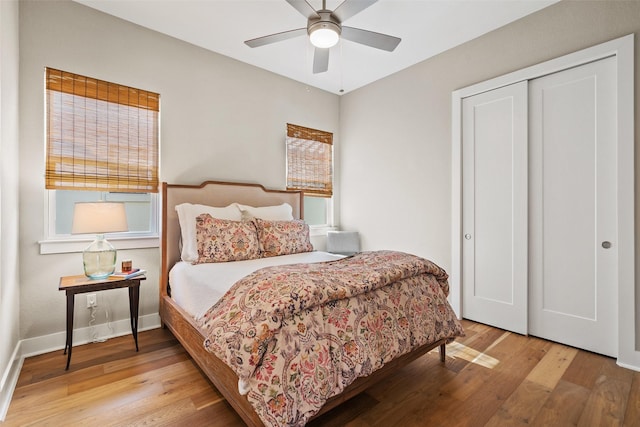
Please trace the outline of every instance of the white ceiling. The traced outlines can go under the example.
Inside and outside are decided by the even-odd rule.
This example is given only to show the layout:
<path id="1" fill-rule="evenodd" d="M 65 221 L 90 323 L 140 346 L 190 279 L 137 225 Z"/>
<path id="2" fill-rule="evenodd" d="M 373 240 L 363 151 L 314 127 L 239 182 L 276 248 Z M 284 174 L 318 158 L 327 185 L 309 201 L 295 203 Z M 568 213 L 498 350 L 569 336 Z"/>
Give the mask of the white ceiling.
<path id="1" fill-rule="evenodd" d="M 88 6 L 212 51 L 336 94 L 346 93 L 401 70 L 552 4 L 558 0 L 381 0 L 344 22 L 344 25 L 392 35 L 403 39 L 394 52 L 387 52 L 343 40 L 330 50 L 329 71 L 319 74 L 312 74 L 313 47 L 305 36 L 251 49 L 242 42 L 246 40 L 287 30 L 306 27 L 306 18 L 284 0 L 73 0 Z M 343 0 L 326 0 L 327 9 L 334 10 Z M 322 8 L 322 0 L 306 0 L 315 10 Z"/>

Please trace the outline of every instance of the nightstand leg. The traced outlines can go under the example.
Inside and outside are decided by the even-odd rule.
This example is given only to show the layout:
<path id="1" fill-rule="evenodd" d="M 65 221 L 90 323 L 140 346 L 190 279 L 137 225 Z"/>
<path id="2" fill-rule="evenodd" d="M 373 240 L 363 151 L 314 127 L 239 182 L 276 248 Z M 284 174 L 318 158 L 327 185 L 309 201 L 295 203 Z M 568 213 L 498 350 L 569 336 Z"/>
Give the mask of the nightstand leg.
<path id="1" fill-rule="evenodd" d="M 138 322 L 139 300 L 139 286 L 129 286 L 129 292 L 130 314 L 132 334 L 133 335 L 136 347 L 136 351 L 139 351 L 137 334 L 138 328 Z"/>
<path id="2" fill-rule="evenodd" d="M 73 325 L 74 305 L 74 300 L 75 294 L 67 292 L 67 320 L 66 335 L 65 352 L 67 355 L 67 362 L 65 370 L 69 369 L 72 352 Z"/>

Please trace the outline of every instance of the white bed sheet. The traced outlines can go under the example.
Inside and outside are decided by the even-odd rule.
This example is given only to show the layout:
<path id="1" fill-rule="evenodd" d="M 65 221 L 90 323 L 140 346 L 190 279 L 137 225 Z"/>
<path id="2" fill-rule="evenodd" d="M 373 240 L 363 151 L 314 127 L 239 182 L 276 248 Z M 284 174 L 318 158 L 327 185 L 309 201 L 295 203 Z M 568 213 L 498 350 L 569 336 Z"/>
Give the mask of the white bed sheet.
<path id="1" fill-rule="evenodd" d="M 178 262 L 171 270 L 169 274 L 169 281 L 171 289 L 171 298 L 197 320 L 201 318 L 215 302 L 219 300 L 234 283 L 249 274 L 261 268 L 278 265 L 321 262 L 339 259 L 345 256 L 319 251 L 242 261 L 200 264 L 194 265 L 188 262 Z"/>

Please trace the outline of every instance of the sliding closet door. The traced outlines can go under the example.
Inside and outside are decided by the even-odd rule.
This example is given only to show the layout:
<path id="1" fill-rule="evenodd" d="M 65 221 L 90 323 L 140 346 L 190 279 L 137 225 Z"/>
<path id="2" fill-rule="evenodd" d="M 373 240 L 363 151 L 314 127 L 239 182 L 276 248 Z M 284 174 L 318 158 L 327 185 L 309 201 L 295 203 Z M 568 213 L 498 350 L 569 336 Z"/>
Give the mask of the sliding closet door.
<path id="1" fill-rule="evenodd" d="M 617 237 L 616 94 L 616 58 L 608 58 L 533 80 L 530 86 L 530 186 L 531 192 L 530 207 L 530 334 L 611 356 L 617 356 Z"/>
<path id="2" fill-rule="evenodd" d="M 527 122 L 527 82 L 522 82 L 463 99 L 462 190 L 463 213 L 462 218 L 462 272 L 462 317 L 525 334 L 527 333 Z"/>

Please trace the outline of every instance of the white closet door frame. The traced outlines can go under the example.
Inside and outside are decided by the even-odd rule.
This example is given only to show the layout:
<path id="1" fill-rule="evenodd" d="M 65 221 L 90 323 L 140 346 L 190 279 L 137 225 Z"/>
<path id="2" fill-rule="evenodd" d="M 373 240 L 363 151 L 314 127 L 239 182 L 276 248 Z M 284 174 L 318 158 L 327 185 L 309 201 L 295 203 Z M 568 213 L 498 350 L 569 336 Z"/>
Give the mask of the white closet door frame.
<path id="1" fill-rule="evenodd" d="M 618 171 L 618 233 L 619 251 L 618 268 L 619 272 L 618 291 L 619 304 L 618 323 L 618 340 L 619 344 L 617 365 L 640 371 L 640 315 L 636 323 L 635 303 L 638 298 L 635 283 L 635 255 L 634 251 L 635 239 L 634 217 L 635 211 L 634 172 L 634 34 L 626 36 L 589 48 L 468 87 L 457 90 L 452 93 L 452 255 L 450 277 L 450 302 L 459 317 L 462 312 L 461 276 L 462 236 L 462 99 L 477 94 L 515 83 L 532 79 L 615 55 L 617 63 L 617 111 L 618 155 L 617 159 Z"/>

